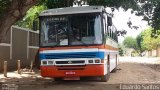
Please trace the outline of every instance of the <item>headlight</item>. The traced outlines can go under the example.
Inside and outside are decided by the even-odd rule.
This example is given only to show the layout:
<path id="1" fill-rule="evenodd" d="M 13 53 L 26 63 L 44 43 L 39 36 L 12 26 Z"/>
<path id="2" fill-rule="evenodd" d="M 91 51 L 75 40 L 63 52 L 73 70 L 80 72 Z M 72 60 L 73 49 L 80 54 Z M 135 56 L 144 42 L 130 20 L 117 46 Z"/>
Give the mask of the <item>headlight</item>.
<path id="1" fill-rule="evenodd" d="M 48 65 L 53 65 L 55 63 L 52 61 L 48 61 Z"/>
<path id="2" fill-rule="evenodd" d="M 42 61 L 42 65 L 47 65 L 47 61 Z"/>
<path id="3" fill-rule="evenodd" d="M 96 58 L 95 63 L 100 63 L 100 61 L 101 60 L 97 59 Z"/>
<path id="4" fill-rule="evenodd" d="M 93 63 L 93 60 L 88 60 L 88 63 Z"/>

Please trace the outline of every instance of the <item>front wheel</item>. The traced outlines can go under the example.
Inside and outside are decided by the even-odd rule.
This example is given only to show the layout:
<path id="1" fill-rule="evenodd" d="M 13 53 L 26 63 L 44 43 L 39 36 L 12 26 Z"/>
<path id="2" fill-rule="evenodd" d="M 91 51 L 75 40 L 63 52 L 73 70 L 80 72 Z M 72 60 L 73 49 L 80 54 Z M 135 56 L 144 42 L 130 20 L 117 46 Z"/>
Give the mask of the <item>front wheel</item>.
<path id="1" fill-rule="evenodd" d="M 117 69 L 117 65 L 112 71 L 112 73 L 116 73 Z"/>
<path id="2" fill-rule="evenodd" d="M 109 80 L 110 74 L 105 74 L 107 75 L 101 76 L 101 81 L 103 82 L 107 82 Z"/>

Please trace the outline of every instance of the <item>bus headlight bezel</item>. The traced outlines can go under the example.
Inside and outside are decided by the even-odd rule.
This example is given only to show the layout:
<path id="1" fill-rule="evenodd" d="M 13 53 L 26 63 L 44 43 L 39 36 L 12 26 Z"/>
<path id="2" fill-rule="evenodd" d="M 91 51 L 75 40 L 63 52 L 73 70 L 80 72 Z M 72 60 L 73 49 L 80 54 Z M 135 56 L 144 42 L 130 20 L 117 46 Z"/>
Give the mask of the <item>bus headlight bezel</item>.
<path id="1" fill-rule="evenodd" d="M 47 65 L 49 63 L 45 60 L 41 62 L 41 65 Z"/>
<path id="2" fill-rule="evenodd" d="M 99 64 L 103 63 L 101 61 L 101 59 L 97 58 L 93 58 L 91 59 L 87 59 L 87 63 L 88 62 L 87 64 Z"/>
<path id="3" fill-rule="evenodd" d="M 88 60 L 89 65 L 90 64 L 93 64 L 94 62 L 94 60 Z"/>
<path id="4" fill-rule="evenodd" d="M 48 63 L 48 65 L 54 65 L 54 61 L 49 60 Z"/>
<path id="5" fill-rule="evenodd" d="M 42 60 L 41 63 L 41 65 L 54 65 L 54 60 Z"/>
<path id="6" fill-rule="evenodd" d="M 93 60 L 96 62 L 94 63 L 100 63 L 102 62 L 98 59 Z"/>

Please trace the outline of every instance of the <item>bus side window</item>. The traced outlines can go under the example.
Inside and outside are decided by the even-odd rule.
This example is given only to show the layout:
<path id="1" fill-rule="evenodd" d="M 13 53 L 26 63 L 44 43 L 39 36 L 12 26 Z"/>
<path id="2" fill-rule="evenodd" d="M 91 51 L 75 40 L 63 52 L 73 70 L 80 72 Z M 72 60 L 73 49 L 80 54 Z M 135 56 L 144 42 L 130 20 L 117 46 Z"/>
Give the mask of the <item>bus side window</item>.
<path id="1" fill-rule="evenodd" d="M 108 33 L 108 35 L 111 39 L 113 35 L 112 34 L 112 18 L 108 16 L 107 17 L 107 23 L 108 31 L 107 29 Z"/>
<path id="2" fill-rule="evenodd" d="M 112 38 L 114 41 L 114 32 L 112 28 Z"/>
<path id="3" fill-rule="evenodd" d="M 116 34 L 115 36 L 116 32 L 116 29 L 114 25 L 112 30 L 113 34 L 113 40 L 117 40 L 115 38 Z"/>
<path id="4" fill-rule="evenodd" d="M 112 18 L 108 16 L 107 17 L 107 22 L 108 26 L 112 26 Z"/>
<path id="5" fill-rule="evenodd" d="M 117 37 L 117 30 L 115 26 L 113 24 L 112 29 L 113 34 L 112 32 L 113 37 L 112 37 L 117 43 L 118 38 Z"/>
<path id="6" fill-rule="evenodd" d="M 115 39 L 117 43 L 118 41 L 117 30 L 116 28 L 115 35 Z"/>
<path id="7" fill-rule="evenodd" d="M 108 35 L 108 25 L 107 18 L 107 14 L 105 13 L 103 14 L 104 20 L 104 27 L 105 27 L 104 31 L 105 33 L 104 34 Z"/>
<path id="8" fill-rule="evenodd" d="M 103 15 L 103 29 L 105 35 L 106 33 L 106 22 L 105 15 Z"/>
<path id="9" fill-rule="evenodd" d="M 108 28 L 107 32 L 109 37 L 112 37 L 111 26 L 108 26 Z"/>
<path id="10" fill-rule="evenodd" d="M 112 38 L 113 35 L 111 34 L 113 33 L 112 30 L 112 26 L 109 27 L 111 27 L 110 30 L 110 37 Z"/>

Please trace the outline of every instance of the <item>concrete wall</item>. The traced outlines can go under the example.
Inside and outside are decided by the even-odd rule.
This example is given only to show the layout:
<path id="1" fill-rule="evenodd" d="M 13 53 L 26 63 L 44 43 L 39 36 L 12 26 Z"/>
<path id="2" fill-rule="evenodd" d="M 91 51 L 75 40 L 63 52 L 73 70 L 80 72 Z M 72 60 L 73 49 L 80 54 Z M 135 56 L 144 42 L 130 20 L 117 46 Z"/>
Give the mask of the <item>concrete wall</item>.
<path id="1" fill-rule="evenodd" d="M 157 46 L 156 55 L 158 57 L 160 57 L 160 45 Z"/>
<path id="2" fill-rule="evenodd" d="M 160 49 L 156 49 L 158 50 L 145 51 L 144 54 L 144 56 L 149 57 L 160 57 L 158 56 L 160 53 Z M 159 54 L 158 55 L 158 53 L 159 53 Z"/>
<path id="3" fill-rule="evenodd" d="M 10 59 L 10 53 L 9 55 L 10 51 L 10 47 L 8 46 L 2 46 L 1 44 L 0 49 L 0 71 L 4 70 L 3 69 L 3 62 L 5 61 L 9 61 Z"/>
<path id="4" fill-rule="evenodd" d="M 0 72 L 4 71 L 3 70 L 3 63 L 4 61 L 8 61 L 8 69 L 11 70 L 16 70 L 17 66 L 17 60 L 21 60 L 21 64 L 22 68 L 27 67 L 29 67 L 31 62 L 35 60 L 35 57 L 38 51 L 39 35 L 39 33 L 37 32 L 32 31 L 27 29 L 14 26 L 12 26 L 10 31 L 7 34 L 4 41 L 1 43 L 0 44 Z"/>

